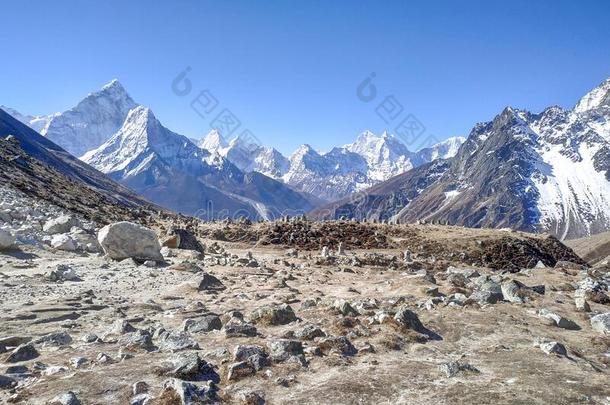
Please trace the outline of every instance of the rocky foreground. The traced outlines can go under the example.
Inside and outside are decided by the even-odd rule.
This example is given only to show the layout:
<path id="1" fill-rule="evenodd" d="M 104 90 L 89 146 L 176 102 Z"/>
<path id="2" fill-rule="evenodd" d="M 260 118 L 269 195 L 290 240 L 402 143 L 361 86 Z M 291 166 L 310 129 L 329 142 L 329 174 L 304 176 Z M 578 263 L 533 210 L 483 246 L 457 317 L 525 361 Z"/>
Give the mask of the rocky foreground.
<path id="1" fill-rule="evenodd" d="M 0 214 L 0 402 L 32 404 L 164 404 L 217 403 L 269 404 L 524 403 L 610 403 L 610 320 L 609 275 L 606 261 L 591 268 L 556 239 L 519 233 L 428 225 L 400 226 L 346 222 L 313 223 L 296 220 L 263 224 L 238 223 L 198 224 L 146 223 L 147 227 L 125 222 L 104 225 L 8 189 L 1 189 Z"/>

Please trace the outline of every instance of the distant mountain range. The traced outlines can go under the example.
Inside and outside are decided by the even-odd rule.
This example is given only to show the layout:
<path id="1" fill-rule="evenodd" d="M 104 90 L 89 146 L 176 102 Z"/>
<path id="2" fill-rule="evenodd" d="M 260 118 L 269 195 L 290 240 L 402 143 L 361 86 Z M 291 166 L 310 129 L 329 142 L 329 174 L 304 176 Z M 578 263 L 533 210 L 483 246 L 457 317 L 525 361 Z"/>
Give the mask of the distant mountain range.
<path id="1" fill-rule="evenodd" d="M 227 142 L 218 131 L 213 130 L 199 142 L 199 146 L 228 159 L 243 171 L 256 171 L 282 181 L 300 191 L 317 196 L 326 201 L 332 201 L 350 194 L 364 189 L 425 163 L 454 156 L 465 138 L 455 137 L 417 152 L 412 152 L 396 137 L 385 132 L 378 136 L 369 131 L 362 132 L 353 143 L 333 148 L 330 152 L 320 153 L 307 144 L 300 146 L 288 159 L 274 148 L 249 143 L 237 137 Z"/>
<path id="2" fill-rule="evenodd" d="M 425 164 L 373 187 L 360 195 L 350 196 L 315 210 L 313 216 L 319 218 L 337 218 L 343 216 L 364 219 L 412 222 L 419 220 L 436 221 L 472 227 L 506 227 L 530 231 L 549 232 L 563 239 L 589 235 L 610 229 L 610 78 L 581 99 L 571 111 L 556 106 L 547 108 L 540 115 L 508 107 L 491 121 L 476 125 L 454 157 Z"/>
<path id="3" fill-rule="evenodd" d="M 464 138 L 454 138 L 416 153 L 410 152 L 397 138 L 384 133 L 380 137 L 366 131 L 352 144 L 334 149 L 327 153 L 320 153 L 305 144 L 288 159 L 274 148 L 252 144 L 238 137 L 227 142 L 218 131 L 213 130 L 196 145 L 193 141 L 166 128 L 157 120 L 151 110 L 135 102 L 119 82 L 115 79 L 98 91 L 90 94 L 70 110 L 45 116 L 27 116 L 7 107 L 1 107 L 20 121 L 28 125 L 75 156 L 156 203 L 183 213 L 209 218 L 233 216 L 237 213 L 252 218 L 272 219 L 285 214 L 305 213 L 319 205 L 368 187 L 433 159 L 453 156 Z"/>

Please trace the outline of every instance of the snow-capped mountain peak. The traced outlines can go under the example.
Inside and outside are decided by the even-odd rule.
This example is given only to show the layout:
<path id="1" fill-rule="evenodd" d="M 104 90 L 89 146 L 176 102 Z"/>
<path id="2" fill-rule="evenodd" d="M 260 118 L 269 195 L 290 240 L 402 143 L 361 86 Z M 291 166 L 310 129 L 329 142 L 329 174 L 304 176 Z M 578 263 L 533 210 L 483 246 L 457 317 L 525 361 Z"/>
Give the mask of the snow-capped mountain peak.
<path id="1" fill-rule="evenodd" d="M 209 151 L 219 151 L 220 149 L 227 148 L 228 144 L 224 138 L 217 129 L 212 129 L 200 142 L 198 146 Z"/>
<path id="2" fill-rule="evenodd" d="M 73 108 L 57 115 L 52 118 L 47 126 L 40 132 L 75 156 L 81 156 L 87 152 L 98 147 L 111 137 L 122 125 L 131 109 L 138 106 L 129 95 L 119 81 L 115 79 L 102 87 L 99 91 L 89 94 Z"/>
<path id="3" fill-rule="evenodd" d="M 581 99 L 576 105 L 573 111 L 577 113 L 582 113 L 599 108 L 604 107 L 610 107 L 610 77 L 602 83 L 597 87 L 592 90 L 583 97 Z"/>
<path id="4" fill-rule="evenodd" d="M 208 152 L 199 148 L 184 136 L 174 133 L 163 126 L 156 118 L 149 108 L 142 106 L 138 106 L 130 110 L 125 121 L 120 129 L 107 141 L 98 148 L 87 153 L 81 159 L 103 172 L 112 174 L 120 171 L 123 178 L 136 175 L 147 168 L 147 164 L 157 158 L 173 165 L 189 165 L 196 166 L 196 161 L 200 161 L 208 156 Z"/>

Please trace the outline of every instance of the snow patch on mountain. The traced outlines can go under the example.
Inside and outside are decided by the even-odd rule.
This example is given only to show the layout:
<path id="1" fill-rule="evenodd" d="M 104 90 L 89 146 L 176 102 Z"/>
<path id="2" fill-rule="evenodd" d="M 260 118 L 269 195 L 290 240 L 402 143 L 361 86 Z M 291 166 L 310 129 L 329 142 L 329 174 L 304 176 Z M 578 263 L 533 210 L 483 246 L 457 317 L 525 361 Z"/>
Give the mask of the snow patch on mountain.
<path id="1" fill-rule="evenodd" d="M 565 239 L 574 225 L 584 226 L 587 234 L 591 234 L 591 225 L 592 219 L 605 219 L 606 225 L 610 225 L 610 183 L 605 176 L 604 172 L 596 171 L 594 163 L 594 156 L 599 151 L 600 145 L 590 146 L 583 143 L 578 149 L 578 159 L 575 161 L 564 153 L 562 145 L 554 145 L 541 152 L 542 159 L 546 166 L 540 169 L 541 175 L 532 178 L 539 195 L 537 205 L 541 215 L 540 221 L 544 228 L 549 230 L 558 235 L 559 239 Z"/>

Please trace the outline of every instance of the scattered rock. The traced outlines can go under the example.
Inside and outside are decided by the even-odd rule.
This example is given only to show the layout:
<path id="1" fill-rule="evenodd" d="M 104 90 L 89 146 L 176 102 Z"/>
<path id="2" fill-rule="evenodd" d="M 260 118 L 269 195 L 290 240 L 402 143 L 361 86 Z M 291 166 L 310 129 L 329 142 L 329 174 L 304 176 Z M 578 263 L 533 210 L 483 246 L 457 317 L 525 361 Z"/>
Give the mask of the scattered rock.
<path id="1" fill-rule="evenodd" d="M 317 343 L 322 352 L 326 354 L 332 353 L 336 353 L 342 356 L 354 356 L 358 352 L 351 342 L 347 337 L 343 336 L 332 336 L 330 337 L 321 338 Z"/>
<path id="2" fill-rule="evenodd" d="M 88 361 L 85 357 L 74 357 L 70 359 L 70 364 L 75 368 L 80 368 L 89 362 Z"/>
<path id="3" fill-rule="evenodd" d="M 347 316 L 358 316 L 359 314 L 351 305 L 350 303 L 345 300 L 339 299 L 341 300 L 336 300 L 333 305 L 333 307 L 339 311 L 342 315 Z"/>
<path id="4" fill-rule="evenodd" d="M 56 269 L 49 272 L 46 276 L 49 280 L 54 282 L 63 281 L 78 281 L 81 279 L 77 275 L 75 271 L 69 266 L 64 264 L 60 264 L 56 266 Z"/>
<path id="5" fill-rule="evenodd" d="M 265 400 L 261 393 L 249 390 L 242 390 L 233 396 L 239 404 L 246 405 L 265 405 Z"/>
<path id="6" fill-rule="evenodd" d="M 215 383 L 220 383 L 220 378 L 215 370 L 213 365 L 200 358 L 198 353 L 194 352 L 188 352 L 179 354 L 171 360 L 172 364 L 172 368 L 168 375 L 186 381 L 211 381 Z"/>
<path id="7" fill-rule="evenodd" d="M 75 394 L 71 391 L 67 392 L 68 393 L 58 395 L 51 400 L 50 405 L 80 405 L 81 403 Z"/>
<path id="8" fill-rule="evenodd" d="M 64 234 L 69 232 L 74 227 L 81 227 L 80 221 L 74 217 L 67 215 L 64 215 L 48 221 L 43 225 L 43 231 L 49 234 Z"/>
<path id="9" fill-rule="evenodd" d="M 446 375 L 447 379 L 453 377 L 460 372 L 464 372 L 479 373 L 481 372 L 475 367 L 467 363 L 463 363 L 458 361 L 453 361 L 444 363 L 439 366 L 439 370 Z"/>
<path id="10" fill-rule="evenodd" d="M 576 323 L 558 314 L 547 309 L 543 308 L 538 311 L 538 315 L 544 318 L 551 320 L 556 326 L 564 329 L 575 330 L 579 330 L 580 328 Z"/>
<path id="11" fill-rule="evenodd" d="M 14 235 L 8 231 L 1 229 L 0 230 L 0 250 L 7 250 L 13 247 L 16 241 L 16 239 Z"/>
<path id="12" fill-rule="evenodd" d="M 282 339 L 284 340 L 275 340 L 268 343 L 268 345 L 272 359 L 276 362 L 282 362 L 288 360 L 290 357 L 304 354 L 303 353 L 303 347 L 301 341 Z"/>
<path id="13" fill-rule="evenodd" d="M 610 335 L 610 312 L 600 314 L 592 317 L 590 321 L 593 329 L 598 332 L 602 333 L 606 335 Z"/>
<path id="14" fill-rule="evenodd" d="M 222 323 L 219 317 L 215 315 L 206 315 L 201 318 L 195 319 L 187 319 L 183 322 L 182 326 L 182 330 L 186 332 L 193 333 L 204 333 L 209 332 L 213 330 L 220 330 L 222 327 Z"/>
<path id="15" fill-rule="evenodd" d="M 214 276 L 205 272 L 202 279 L 199 283 L 198 287 L 198 291 L 221 291 L 226 288 L 220 280 Z"/>
<path id="16" fill-rule="evenodd" d="M 326 333 L 319 328 L 315 326 L 311 325 L 306 325 L 301 329 L 297 330 L 294 334 L 295 338 L 306 340 L 312 340 L 318 337 L 325 337 Z"/>
<path id="17" fill-rule="evenodd" d="M 214 382 L 209 381 L 205 383 L 197 385 L 193 383 L 180 380 L 175 378 L 171 378 L 164 383 L 164 389 L 159 398 L 161 404 L 174 404 L 176 400 L 181 401 L 177 403 L 188 405 L 202 403 L 213 403 L 218 402 L 217 393 L 218 390 Z"/>
<path id="18" fill-rule="evenodd" d="M 504 299 L 505 300 L 514 303 L 521 303 L 525 302 L 522 293 L 522 289 L 527 288 L 524 284 L 516 280 L 509 279 L 505 281 L 501 284 L 501 289 Z"/>
<path id="19" fill-rule="evenodd" d="M 26 343 L 28 344 L 23 344 L 15 348 L 9 355 L 6 360 L 8 363 L 13 363 L 31 360 L 38 357 L 39 353 L 31 343 Z"/>
<path id="20" fill-rule="evenodd" d="M 255 375 L 256 371 L 253 365 L 248 361 L 243 361 L 232 364 L 229 368 L 227 379 L 230 381 L 237 380 L 248 376 Z"/>
<path id="21" fill-rule="evenodd" d="M 57 234 L 52 237 L 50 244 L 52 248 L 65 251 L 75 251 L 77 247 L 75 241 L 69 236 L 65 234 Z"/>
<path id="22" fill-rule="evenodd" d="M 42 346 L 40 347 L 55 346 L 64 346 L 72 343 L 73 339 L 68 333 L 63 331 L 51 333 L 35 339 L 31 342 L 34 344 Z"/>
<path id="23" fill-rule="evenodd" d="M 253 312 L 250 318 L 252 322 L 270 325 L 284 325 L 296 321 L 297 319 L 295 314 L 291 307 L 287 304 L 283 304 L 278 306 L 268 306 L 259 308 Z"/>
<path id="24" fill-rule="evenodd" d="M 0 374 L 0 390 L 9 389 L 14 388 L 18 383 L 16 380 L 10 377 L 3 375 Z"/>
<path id="25" fill-rule="evenodd" d="M 224 332 L 227 337 L 253 337 L 257 335 L 257 330 L 255 326 L 249 324 L 243 323 L 229 323 L 224 326 Z"/>
<path id="26" fill-rule="evenodd" d="M 184 332 L 173 331 L 171 332 L 163 332 L 159 337 L 159 341 L 158 346 L 161 351 L 167 351 L 172 352 L 191 349 L 197 350 L 200 348 L 198 343 L 191 338 L 190 335 Z"/>

